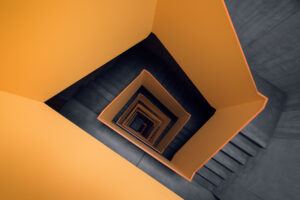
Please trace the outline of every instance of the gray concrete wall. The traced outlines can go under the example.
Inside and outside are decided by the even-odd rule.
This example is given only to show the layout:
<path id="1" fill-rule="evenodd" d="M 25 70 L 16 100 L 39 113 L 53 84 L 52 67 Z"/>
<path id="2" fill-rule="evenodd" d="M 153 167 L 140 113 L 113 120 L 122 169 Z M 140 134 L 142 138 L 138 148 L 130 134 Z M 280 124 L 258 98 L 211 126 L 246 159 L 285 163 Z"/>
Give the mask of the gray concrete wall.
<path id="1" fill-rule="evenodd" d="M 221 198 L 223 200 L 236 200 L 240 199 L 247 200 L 279 200 L 283 199 L 288 200 L 298 200 L 300 196 L 300 126 L 300 93 L 289 96 L 283 109 L 283 111 L 273 135 L 266 149 L 262 150 L 257 157 L 253 158 L 248 164 L 235 178 L 222 193 Z"/>
<path id="2" fill-rule="evenodd" d="M 244 51 L 251 70 L 255 72 L 281 90 L 289 94 L 300 92 L 300 18 L 300 0 L 225 0 L 226 4 Z"/>
<path id="3" fill-rule="evenodd" d="M 275 136 L 278 138 L 290 139 L 297 140 L 300 142 L 300 92 L 299 92 L 289 95 L 287 100 L 286 105 L 283 111 L 275 133 Z M 300 167 L 300 162 L 299 164 L 299 169 Z"/>
<path id="4" fill-rule="evenodd" d="M 241 131 L 250 138 L 254 140 L 258 144 L 262 147 L 266 148 L 273 135 L 278 122 L 282 112 L 286 99 L 286 94 L 260 76 L 256 72 L 252 72 L 253 77 L 255 81 L 257 87 L 260 92 L 267 97 L 268 97 L 268 101 L 266 106 L 264 110 L 253 120 Z"/>

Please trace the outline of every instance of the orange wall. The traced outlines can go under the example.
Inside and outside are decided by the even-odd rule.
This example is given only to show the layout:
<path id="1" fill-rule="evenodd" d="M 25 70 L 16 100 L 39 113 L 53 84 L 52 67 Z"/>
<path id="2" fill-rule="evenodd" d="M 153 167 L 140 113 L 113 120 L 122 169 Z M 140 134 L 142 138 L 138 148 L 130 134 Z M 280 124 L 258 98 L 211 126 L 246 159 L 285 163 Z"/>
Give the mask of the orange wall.
<path id="1" fill-rule="evenodd" d="M 248 68 L 234 31 L 228 16 L 226 9 L 222 0 L 192 0 L 188 1 L 176 0 L 163 0 L 158 1 L 153 28 L 153 31 L 166 47 L 189 77 L 211 104 L 213 106 L 218 109 L 224 107 L 257 99 L 256 89 L 249 74 Z"/>
<path id="2" fill-rule="evenodd" d="M 167 200 L 172 200 L 181 199 L 162 185 L 111 150 L 47 106 L 43 103 L 21 97 L 0 91 L 0 132 L 1 136 L 0 145 L 0 157 L 1 161 L 0 170 L 0 199 L 7 200 L 33 199 L 54 200 L 82 199 L 129 200 L 137 199 L 150 200 L 156 199 Z"/>
<path id="3" fill-rule="evenodd" d="M 223 145 L 255 114 L 263 107 L 264 99 L 258 95 L 249 73 L 248 68 L 222 0 L 205 1 L 192 0 L 188 2 L 177 0 L 160 0 L 155 11 L 156 0 L 121 0 L 111 1 L 107 0 L 67 1 L 49 0 L 35 1 L 1 1 L 0 6 L 1 45 L 0 74 L 0 90 L 6 91 L 37 100 L 33 101 L 1 92 L 0 97 L 0 132 L 2 137 L 0 143 L 0 153 L 2 161 L 1 173 L 0 199 L 25 199 L 24 197 L 39 199 L 86 199 L 158 199 L 177 199 L 174 195 L 158 183 L 121 158 L 110 150 L 39 101 L 44 101 L 78 80 L 146 37 L 152 30 L 172 54 L 179 64 L 202 93 L 217 110 L 216 114 L 198 132 L 174 157 L 171 164 L 185 172 L 184 177 L 191 177 L 196 169 L 203 164 Z"/>
<path id="4" fill-rule="evenodd" d="M 195 172 L 201 167 L 233 137 L 242 129 L 244 125 L 255 117 L 263 108 L 265 104 L 265 99 L 261 97 L 261 100 L 251 102 L 221 109 L 217 110 L 210 120 L 202 127 L 198 131 L 175 155 L 171 162 L 177 167 L 188 177 L 192 177 Z"/>
<path id="5" fill-rule="evenodd" d="M 86 75 L 143 39 L 151 32 L 156 2 L 156 0 L 100 0 L 73 1 L 69 0 L 36 0 L 24 1 L 19 0 L 15 1 L 0 1 L 0 24 L 1 28 L 0 37 L 1 50 L 0 69 L 0 90 L 4 90 L 41 101 L 46 100 Z"/>

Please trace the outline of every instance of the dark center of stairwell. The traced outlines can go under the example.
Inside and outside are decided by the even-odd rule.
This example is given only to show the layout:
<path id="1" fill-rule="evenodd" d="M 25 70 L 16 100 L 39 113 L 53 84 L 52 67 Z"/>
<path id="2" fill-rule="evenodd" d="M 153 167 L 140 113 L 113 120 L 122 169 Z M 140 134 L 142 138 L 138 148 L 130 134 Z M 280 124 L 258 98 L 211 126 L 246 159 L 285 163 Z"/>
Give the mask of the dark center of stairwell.
<path id="1" fill-rule="evenodd" d="M 75 100 L 93 112 L 98 115 L 143 69 L 148 70 L 186 110 L 191 116 L 190 120 L 171 142 L 162 154 L 170 161 L 174 155 L 206 122 L 214 113 L 215 109 L 210 105 L 193 84 L 154 34 L 150 34 L 150 36 L 144 40 L 85 77 L 50 99 L 46 103 L 59 112 L 63 112 L 69 101 Z M 148 92 L 141 88 L 140 90 L 159 106 L 163 110 L 168 113 L 166 109 L 157 102 L 155 98 Z M 176 121 L 176 117 L 172 113 L 168 115 L 173 121 Z M 74 123 L 81 126 L 79 122 L 73 120 Z M 165 135 L 163 133 L 158 141 Z M 62 113 L 68 118 L 67 113 Z M 88 132 L 92 135 L 94 133 Z"/>

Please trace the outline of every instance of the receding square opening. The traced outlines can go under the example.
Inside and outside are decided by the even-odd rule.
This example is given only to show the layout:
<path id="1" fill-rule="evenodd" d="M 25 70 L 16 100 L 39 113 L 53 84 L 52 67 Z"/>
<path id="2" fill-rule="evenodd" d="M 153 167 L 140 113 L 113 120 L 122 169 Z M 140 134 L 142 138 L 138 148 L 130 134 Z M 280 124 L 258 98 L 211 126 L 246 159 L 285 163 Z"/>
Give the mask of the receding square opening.
<path id="1" fill-rule="evenodd" d="M 149 136 L 154 124 L 153 121 L 146 117 L 143 113 L 138 110 L 134 115 L 130 122 L 129 122 L 128 126 L 134 130 L 142 135 L 143 137 L 148 138 L 148 136 Z"/>
<path id="2" fill-rule="evenodd" d="M 190 116 L 185 110 L 168 92 L 148 71 L 143 70 L 138 77 L 131 82 L 102 112 L 99 116 L 98 119 L 132 142 L 136 144 L 137 141 L 130 136 L 133 136 L 160 153 L 162 153 L 168 145 L 189 120 Z M 172 120 L 152 102 L 142 94 L 138 94 L 137 96 L 124 112 L 123 112 L 115 124 L 114 119 L 135 94 L 142 86 L 152 95 L 157 99 L 161 105 L 165 106 L 168 111 L 177 118 L 174 122 L 164 134 L 162 134 Z M 156 129 L 158 125 L 157 132 Z"/>

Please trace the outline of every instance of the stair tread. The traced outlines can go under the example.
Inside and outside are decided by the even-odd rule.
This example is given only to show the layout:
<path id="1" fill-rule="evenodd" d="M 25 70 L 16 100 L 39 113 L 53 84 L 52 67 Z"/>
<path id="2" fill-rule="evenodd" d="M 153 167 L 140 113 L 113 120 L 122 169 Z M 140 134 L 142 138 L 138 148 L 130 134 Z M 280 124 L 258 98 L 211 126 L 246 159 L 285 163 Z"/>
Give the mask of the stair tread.
<path id="1" fill-rule="evenodd" d="M 211 159 L 204 165 L 208 168 L 213 171 L 225 180 L 226 179 L 233 173 L 230 171 L 225 167 L 216 161 L 212 159 Z"/>
<path id="2" fill-rule="evenodd" d="M 217 186 L 221 184 L 223 180 L 222 178 L 213 172 L 208 168 L 204 166 L 200 169 L 199 169 L 197 173 L 206 179 L 214 185 Z"/>
<path id="3" fill-rule="evenodd" d="M 61 114 L 72 122 L 80 127 L 88 122 L 93 122 L 96 118 L 97 120 L 97 115 L 88 108 L 75 99 L 71 99 L 61 108 L 60 113 Z"/>
<path id="4" fill-rule="evenodd" d="M 116 96 L 114 95 L 103 87 L 99 85 L 95 82 L 94 81 L 90 81 L 88 85 L 86 86 L 94 90 L 105 98 L 109 101 L 112 101 Z"/>
<path id="5" fill-rule="evenodd" d="M 113 65 L 115 66 L 110 68 L 103 74 L 109 75 L 110 79 L 117 80 L 123 85 L 127 85 L 131 82 L 133 81 L 133 80 L 138 74 L 137 70 L 128 70 L 128 67 L 121 61 L 115 61 L 117 62 Z"/>
<path id="6" fill-rule="evenodd" d="M 100 113 L 109 103 L 109 101 L 98 93 L 91 89 L 86 87 L 82 87 L 76 94 L 74 97 L 77 100 L 84 105 L 97 114 L 101 114 Z"/>
<path id="7" fill-rule="evenodd" d="M 254 142 L 259 146 L 263 148 L 266 148 L 267 146 L 267 144 L 270 138 L 269 138 L 270 136 L 265 132 L 261 130 L 252 123 L 249 123 L 242 131 L 243 135 L 247 136 L 248 138 Z"/>
<path id="8" fill-rule="evenodd" d="M 221 151 L 225 152 L 227 154 L 235 160 L 239 162 L 239 163 L 245 165 L 249 157 L 246 153 L 237 147 L 235 146 L 230 142 L 224 146 Z"/>
<path id="9" fill-rule="evenodd" d="M 184 127 L 183 127 L 180 132 L 182 134 L 186 137 L 189 138 L 194 134 L 186 128 Z"/>
<path id="10" fill-rule="evenodd" d="M 200 175 L 196 173 L 192 181 L 197 184 L 203 187 L 212 192 L 214 190 L 215 186 L 215 185 L 210 182 L 206 179 Z"/>
<path id="11" fill-rule="evenodd" d="M 176 137 L 171 141 L 172 145 L 173 143 L 175 147 L 176 146 L 178 148 L 183 147 L 181 146 L 185 143 L 178 138 Z"/>
<path id="12" fill-rule="evenodd" d="M 117 80 L 111 79 L 106 78 L 106 76 L 98 76 L 97 78 L 96 76 L 95 83 L 96 83 L 100 86 L 104 88 L 108 91 L 109 91 L 115 96 L 116 96 L 122 91 L 119 85 L 118 87 L 114 82 Z"/>
<path id="13" fill-rule="evenodd" d="M 177 138 L 182 141 L 186 142 L 188 139 L 188 137 L 181 133 L 181 131 L 176 135 L 176 139 Z"/>
<path id="14" fill-rule="evenodd" d="M 221 164 L 232 172 L 236 172 L 239 168 L 241 166 L 238 162 L 227 155 L 224 152 L 220 151 L 212 158 Z"/>
<path id="15" fill-rule="evenodd" d="M 171 142 L 168 146 L 173 147 L 171 148 L 177 151 L 180 147 L 179 145 Z"/>
<path id="16" fill-rule="evenodd" d="M 180 104 L 184 104 L 186 97 L 186 95 L 183 95 L 185 91 L 185 88 L 182 81 L 177 79 L 175 78 L 177 77 L 169 76 L 164 80 L 163 85 L 168 91 L 172 96 L 176 96 L 177 97 L 176 99 Z M 184 105 L 185 107 L 187 106 L 191 107 L 194 105 L 191 105 L 187 104 L 189 105 Z"/>
<path id="17" fill-rule="evenodd" d="M 163 155 L 165 157 L 169 160 L 171 160 L 174 155 L 175 150 L 172 146 L 168 145 L 166 149 L 164 150 Z"/>
<path id="18" fill-rule="evenodd" d="M 259 147 L 253 142 L 246 137 L 241 133 L 238 134 L 230 141 L 234 144 L 242 149 L 249 154 L 249 155 L 254 156 L 256 155 L 259 149 Z"/>

